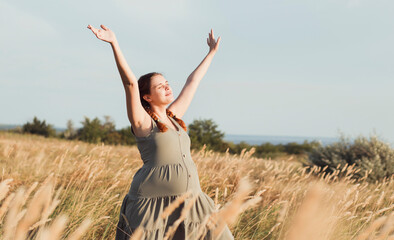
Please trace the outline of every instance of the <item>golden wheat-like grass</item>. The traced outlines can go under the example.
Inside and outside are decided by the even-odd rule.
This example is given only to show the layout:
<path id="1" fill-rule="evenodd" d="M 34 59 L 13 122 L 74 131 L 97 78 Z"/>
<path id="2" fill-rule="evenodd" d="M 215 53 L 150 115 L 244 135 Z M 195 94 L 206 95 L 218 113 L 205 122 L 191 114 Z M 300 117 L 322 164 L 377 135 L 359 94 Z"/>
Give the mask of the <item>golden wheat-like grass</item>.
<path id="1" fill-rule="evenodd" d="M 199 231 L 201 237 L 206 234 L 206 227 L 219 234 L 224 224 L 228 224 L 236 239 L 359 239 L 393 239 L 394 177 L 388 178 L 376 183 L 369 183 L 365 180 L 370 172 L 366 172 L 363 179 L 356 181 L 351 177 L 359 170 L 352 166 L 340 166 L 331 174 L 325 174 L 320 167 L 307 168 L 302 166 L 295 156 L 282 157 L 275 159 L 261 159 L 252 157 L 254 149 L 247 152 L 245 148 L 240 155 L 232 155 L 227 152 L 216 153 L 202 149 L 191 153 L 198 169 L 202 190 L 214 199 L 217 209 L 216 213 L 206 217 Z M 122 199 L 128 191 L 134 174 L 143 165 L 136 146 L 113 146 L 55 139 L 48 139 L 40 136 L 15 134 L 0 132 L 0 220 L 0 239 L 23 239 L 26 235 L 36 239 L 114 239 Z M 143 229 L 139 228 L 133 234 L 132 239 L 141 239 Z M 170 214 L 176 206 L 167 209 L 166 214 Z M 345 173 L 345 177 L 339 178 L 339 173 Z"/>
<path id="2" fill-rule="evenodd" d="M 60 239 L 62 233 L 66 226 L 67 216 L 63 215 L 59 215 L 51 225 L 44 227 L 44 224 L 53 220 L 48 217 L 54 210 L 59 202 L 57 193 L 53 198 L 53 186 L 52 175 L 51 173 L 27 204 L 27 208 L 23 208 L 30 195 L 30 194 L 37 185 L 35 182 L 26 192 L 24 185 L 18 188 L 16 194 L 9 194 L 11 204 L 7 201 L 4 212 L 7 211 L 7 215 L 4 221 L 2 221 L 3 233 L 1 239 L 24 240 L 28 238 L 31 239 Z M 80 239 L 90 225 L 91 221 L 88 217 L 68 239 L 73 240 Z M 7 195 L 11 183 L 11 179 L 5 179 L 0 184 L 2 186 L 8 185 L 7 187 L 3 187 L 1 193 L 3 196 Z M 3 202 L 3 207 L 5 202 Z"/>

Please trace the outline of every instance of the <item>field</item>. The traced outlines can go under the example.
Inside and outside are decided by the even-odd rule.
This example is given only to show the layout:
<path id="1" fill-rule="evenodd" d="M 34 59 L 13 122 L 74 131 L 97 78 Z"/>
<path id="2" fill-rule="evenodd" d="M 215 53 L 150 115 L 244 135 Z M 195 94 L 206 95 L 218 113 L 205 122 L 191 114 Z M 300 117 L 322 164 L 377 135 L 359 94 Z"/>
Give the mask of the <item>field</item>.
<path id="1" fill-rule="evenodd" d="M 202 151 L 192 153 L 193 159 L 197 165 L 202 189 L 216 201 L 218 209 L 227 206 L 228 222 L 232 216 L 239 215 L 229 226 L 236 239 L 347 239 L 394 239 L 394 178 L 371 184 L 364 180 L 355 181 L 351 177 L 356 170 L 350 166 L 339 166 L 337 172 L 331 175 L 319 174 L 321 169 L 302 167 L 303 157 L 288 156 L 275 159 L 260 159 L 251 157 L 252 152 L 244 152 L 239 155 Z M 137 148 L 133 146 L 94 145 L 78 141 L 69 141 L 32 135 L 21 135 L 12 133 L 0 132 L 0 170 L 1 174 L 0 197 L 1 239 L 24 239 L 23 232 L 36 233 L 42 239 L 114 239 L 121 203 L 128 190 L 134 174 L 142 165 Z M 252 200 L 241 205 L 235 204 L 245 191 Z M 239 187 L 246 178 L 252 189 Z M 347 177 L 338 179 L 336 175 L 340 172 L 347 172 Z M 34 194 L 40 188 L 43 202 Z"/>

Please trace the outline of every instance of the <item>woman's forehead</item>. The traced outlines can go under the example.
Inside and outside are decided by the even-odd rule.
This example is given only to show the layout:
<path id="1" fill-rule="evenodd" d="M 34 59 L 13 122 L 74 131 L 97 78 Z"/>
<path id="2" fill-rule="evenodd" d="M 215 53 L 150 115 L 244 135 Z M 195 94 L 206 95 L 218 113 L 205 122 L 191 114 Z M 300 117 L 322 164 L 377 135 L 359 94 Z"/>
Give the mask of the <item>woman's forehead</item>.
<path id="1" fill-rule="evenodd" d="M 169 82 L 162 76 L 159 77 L 159 75 L 151 79 L 151 87 L 155 87 L 161 84 L 165 84 Z"/>

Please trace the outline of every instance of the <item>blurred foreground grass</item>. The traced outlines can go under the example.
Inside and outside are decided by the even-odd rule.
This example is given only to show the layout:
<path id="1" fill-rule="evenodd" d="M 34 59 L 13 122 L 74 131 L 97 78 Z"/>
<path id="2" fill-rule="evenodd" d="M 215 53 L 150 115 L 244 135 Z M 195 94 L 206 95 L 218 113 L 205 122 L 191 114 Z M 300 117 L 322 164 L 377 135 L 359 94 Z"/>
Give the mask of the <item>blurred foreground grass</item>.
<path id="1" fill-rule="evenodd" d="M 394 177 L 374 184 L 368 183 L 363 179 L 356 181 L 350 177 L 358 170 L 348 166 L 338 167 L 338 172 L 330 175 L 321 172 L 319 168 L 310 168 L 302 167 L 303 158 L 295 159 L 294 155 L 272 159 L 252 158 L 253 151 L 244 151 L 239 155 L 202 151 L 193 152 L 192 156 L 197 166 L 202 190 L 212 197 L 220 208 L 232 200 L 241 179 L 246 176 L 254 186 L 249 196 L 261 196 L 261 200 L 252 208 L 243 210 L 235 222 L 230 227 L 236 239 L 394 239 Z M 0 132 L 0 161 L 1 181 L 8 179 L 12 179 L 7 185 L 9 189 L 2 199 L 0 211 L 1 222 L 0 235 L 5 240 L 13 225 L 6 222 L 10 214 L 5 205 L 12 204 L 13 194 L 18 192 L 19 187 L 34 190 L 35 184 L 44 185 L 46 179 L 53 175 L 55 189 L 60 189 L 58 197 L 53 197 L 53 211 L 48 217 L 46 222 L 36 223 L 34 230 L 41 226 L 53 224 L 58 216 L 67 216 L 67 224 L 62 233 L 64 237 L 77 239 L 75 232 L 81 231 L 82 239 L 114 239 L 121 203 L 130 186 L 134 174 L 143 165 L 136 146 L 120 146 L 98 145 L 77 141 L 70 141 L 33 135 L 23 135 L 12 133 Z M 24 211 L 14 213 L 14 226 L 23 217 Z M 346 177 L 339 179 L 335 176 L 339 172 L 346 172 Z"/>

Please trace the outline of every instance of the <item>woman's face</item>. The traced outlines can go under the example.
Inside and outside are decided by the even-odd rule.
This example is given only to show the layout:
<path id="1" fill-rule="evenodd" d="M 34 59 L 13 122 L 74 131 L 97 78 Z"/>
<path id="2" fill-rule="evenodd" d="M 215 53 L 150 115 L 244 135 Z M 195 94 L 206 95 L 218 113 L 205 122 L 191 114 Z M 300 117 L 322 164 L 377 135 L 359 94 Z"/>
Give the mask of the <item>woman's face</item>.
<path id="1" fill-rule="evenodd" d="M 151 78 L 150 94 L 145 95 L 145 100 L 146 100 L 152 105 L 167 105 L 171 103 L 174 99 L 174 96 L 173 96 L 171 87 L 169 85 L 167 80 L 161 75 L 157 75 Z"/>

